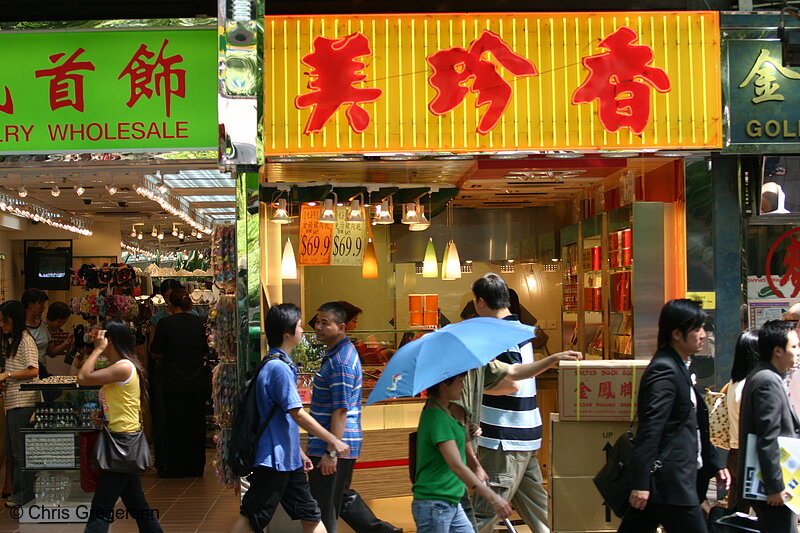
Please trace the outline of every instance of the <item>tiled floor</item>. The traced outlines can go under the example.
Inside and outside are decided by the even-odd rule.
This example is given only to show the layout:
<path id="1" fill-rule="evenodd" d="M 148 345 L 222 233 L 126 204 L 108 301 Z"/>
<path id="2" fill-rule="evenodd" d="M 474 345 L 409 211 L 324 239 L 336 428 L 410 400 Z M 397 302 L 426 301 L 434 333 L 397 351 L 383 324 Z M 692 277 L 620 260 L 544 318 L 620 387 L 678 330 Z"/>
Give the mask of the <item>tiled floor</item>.
<path id="1" fill-rule="evenodd" d="M 166 533 L 228 533 L 238 514 L 239 499 L 237 494 L 217 482 L 213 464 L 213 450 L 209 450 L 204 478 L 172 479 L 159 479 L 153 469 L 142 476 L 142 484 L 151 507 L 158 510 L 161 525 Z M 368 501 L 377 516 L 394 524 L 408 532 L 414 532 L 414 523 L 410 513 L 411 497 Z M 0 533 L 81 533 L 85 524 L 20 524 L 10 516 L 9 510 L 0 505 Z M 113 533 L 133 533 L 138 531 L 135 521 L 129 519 L 115 522 L 109 530 Z M 301 531 L 297 523 L 284 527 L 275 522 L 269 533 L 288 533 L 292 530 Z M 344 523 L 340 522 L 339 533 L 354 533 Z M 518 533 L 529 533 L 529 529 L 524 526 L 517 526 Z"/>
<path id="2" fill-rule="evenodd" d="M 230 489 L 226 488 L 217 482 L 212 461 L 213 453 L 209 453 L 204 478 L 172 479 L 159 479 L 152 469 L 142 476 L 142 483 L 148 500 L 152 508 L 158 510 L 160 521 L 165 532 L 188 533 L 201 532 L 220 533 L 229 531 L 238 513 L 238 496 Z M 83 531 L 84 524 L 20 524 L 10 516 L 8 509 L 2 507 L 0 511 L 0 533 L 77 533 Z M 122 520 L 113 524 L 109 530 L 113 533 L 126 533 L 138 531 L 135 520 Z"/>

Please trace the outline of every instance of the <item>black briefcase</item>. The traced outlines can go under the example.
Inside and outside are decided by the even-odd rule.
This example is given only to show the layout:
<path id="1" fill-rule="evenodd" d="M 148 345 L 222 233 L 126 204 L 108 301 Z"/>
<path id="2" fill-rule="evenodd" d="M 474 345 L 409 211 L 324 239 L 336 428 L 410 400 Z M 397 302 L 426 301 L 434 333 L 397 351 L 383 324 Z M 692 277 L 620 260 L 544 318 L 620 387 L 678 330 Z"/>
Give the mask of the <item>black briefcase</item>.
<path id="1" fill-rule="evenodd" d="M 594 478 L 594 483 L 609 508 L 619 517 L 623 517 L 629 505 L 629 498 L 631 490 L 631 481 L 633 473 L 634 437 L 631 431 L 627 431 L 618 438 L 609 453 L 607 462 Z"/>

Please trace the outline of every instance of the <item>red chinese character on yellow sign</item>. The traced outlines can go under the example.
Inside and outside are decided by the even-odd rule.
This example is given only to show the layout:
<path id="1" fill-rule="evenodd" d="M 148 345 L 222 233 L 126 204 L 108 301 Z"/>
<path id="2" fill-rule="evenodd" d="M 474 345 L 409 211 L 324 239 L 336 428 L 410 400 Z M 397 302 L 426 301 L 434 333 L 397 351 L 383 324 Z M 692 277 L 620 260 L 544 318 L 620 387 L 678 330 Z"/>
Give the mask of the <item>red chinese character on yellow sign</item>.
<path id="1" fill-rule="evenodd" d="M 632 396 L 632 383 L 628 382 L 620 384 L 620 396 L 623 397 L 631 398 Z"/>
<path id="2" fill-rule="evenodd" d="M 468 50 L 458 47 L 439 51 L 427 57 L 427 61 L 433 69 L 433 73 L 429 76 L 429 83 L 438 93 L 428 106 L 430 111 L 436 115 L 444 115 L 462 103 L 468 91 L 477 93 L 475 107 L 489 105 L 476 130 L 483 135 L 488 134 L 498 123 L 510 102 L 512 93 L 512 86 L 501 77 L 495 64 L 484 58 L 491 53 L 498 63 L 517 77 L 538 75 L 535 65 L 527 59 L 513 52 L 509 46 L 495 33 L 485 30 L 480 37 L 471 43 Z M 469 90 L 462 84 L 471 82 Z"/>
<path id="3" fill-rule="evenodd" d="M 131 109 L 142 96 L 150 100 L 154 91 L 150 85 L 154 86 L 156 95 L 165 97 L 166 117 L 171 117 L 171 99 L 173 95 L 182 98 L 186 97 L 186 69 L 173 69 L 174 65 L 183 61 L 183 56 L 179 54 L 165 57 L 164 53 L 169 41 L 164 39 L 157 57 L 145 44 L 141 44 L 117 79 L 129 76 L 131 86 L 130 97 L 126 104 Z M 156 58 L 152 63 L 147 61 Z"/>
<path id="4" fill-rule="evenodd" d="M 295 100 L 295 104 L 298 109 L 313 108 L 303 132 L 307 135 L 321 131 L 341 106 L 347 105 L 346 117 L 350 126 L 356 133 L 361 133 L 367 129 L 371 120 L 370 115 L 360 104 L 376 102 L 384 92 L 378 88 L 367 88 L 355 86 L 365 81 L 366 75 L 361 72 L 367 64 L 357 59 L 372 54 L 368 38 L 359 32 L 339 39 L 316 37 L 313 45 L 314 51 L 302 57 L 302 63 L 310 67 L 308 87 L 312 92 L 300 95 Z"/>
<path id="5" fill-rule="evenodd" d="M 84 112 L 84 104 L 83 75 L 72 73 L 81 70 L 95 71 L 94 65 L 88 61 L 76 61 L 77 57 L 86 51 L 82 48 L 78 48 L 63 64 L 49 69 L 35 70 L 35 78 L 51 77 L 49 88 L 50 110 L 55 110 L 62 107 L 72 107 L 80 112 Z M 58 53 L 48 57 L 54 65 L 64 57 L 67 53 Z"/>
<path id="6" fill-rule="evenodd" d="M 572 104 L 592 103 L 595 99 L 599 100 L 599 118 L 604 130 L 614 133 L 626 126 L 637 135 L 643 132 L 650 118 L 650 86 L 663 93 L 670 91 L 670 81 L 665 71 L 650 64 L 654 56 L 652 48 L 645 45 L 633 45 L 639 39 L 635 31 L 627 27 L 622 27 L 598 43 L 601 48 L 605 48 L 608 52 L 583 58 L 583 65 L 591 72 L 583 84 L 573 93 Z"/>

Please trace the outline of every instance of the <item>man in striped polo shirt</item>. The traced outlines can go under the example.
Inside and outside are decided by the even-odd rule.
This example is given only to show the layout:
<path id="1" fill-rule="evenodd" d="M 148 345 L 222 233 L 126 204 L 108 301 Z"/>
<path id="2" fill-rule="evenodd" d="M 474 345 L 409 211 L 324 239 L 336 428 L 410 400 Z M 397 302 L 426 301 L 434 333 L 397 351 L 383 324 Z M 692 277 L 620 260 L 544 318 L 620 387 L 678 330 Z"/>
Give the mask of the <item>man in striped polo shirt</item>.
<path id="1" fill-rule="evenodd" d="M 537 401 L 535 377 L 511 383 L 513 392 L 503 396 L 484 394 L 481 409 L 480 425 L 482 434 L 478 438 L 479 461 L 486 473 L 493 490 L 502 498 L 511 502 L 533 533 L 550 533 L 547 516 L 548 496 L 542 484 L 542 476 L 535 452 L 541 447 L 542 423 Z M 480 316 L 519 322 L 519 317 L 509 312 L 510 298 L 507 285 L 499 275 L 490 273 L 475 281 L 472 287 L 476 312 Z M 530 375 L 534 376 L 557 364 L 561 360 L 574 360 L 582 356 L 579 352 L 567 351 L 554 354 L 534 363 L 533 345 L 528 341 L 498 356 L 497 360 L 513 365 L 528 365 L 531 369 Z M 491 505 L 477 494 L 473 498 L 473 505 L 479 533 L 487 533 L 493 530 L 496 518 Z"/>
<path id="2" fill-rule="evenodd" d="M 361 419 L 362 371 L 358 353 L 346 333 L 347 312 L 339 302 L 329 302 L 319 307 L 314 326 L 317 338 L 328 347 L 319 372 L 315 375 L 312 392 L 311 415 L 326 429 L 350 446 L 350 453 L 346 456 L 338 456 L 331 446 L 315 436 L 309 435 L 307 455 L 311 458 L 315 468 L 309 472 L 309 481 L 312 494 L 319 504 L 322 514 L 322 521 L 329 533 L 335 533 L 342 504 L 343 494 L 349 487 L 355 462 L 360 453 L 362 441 Z"/>

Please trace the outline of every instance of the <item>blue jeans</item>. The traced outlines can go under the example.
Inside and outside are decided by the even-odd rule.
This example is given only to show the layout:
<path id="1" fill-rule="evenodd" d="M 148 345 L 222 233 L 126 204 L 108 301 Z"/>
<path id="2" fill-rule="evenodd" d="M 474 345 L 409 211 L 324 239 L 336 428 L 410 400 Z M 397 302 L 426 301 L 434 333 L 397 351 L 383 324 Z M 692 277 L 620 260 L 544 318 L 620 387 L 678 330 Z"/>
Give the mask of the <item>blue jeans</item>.
<path id="1" fill-rule="evenodd" d="M 423 500 L 413 499 L 412 504 L 412 514 L 417 527 L 417 533 L 473 533 L 474 529 L 460 504 L 455 504 L 441 500 Z"/>

